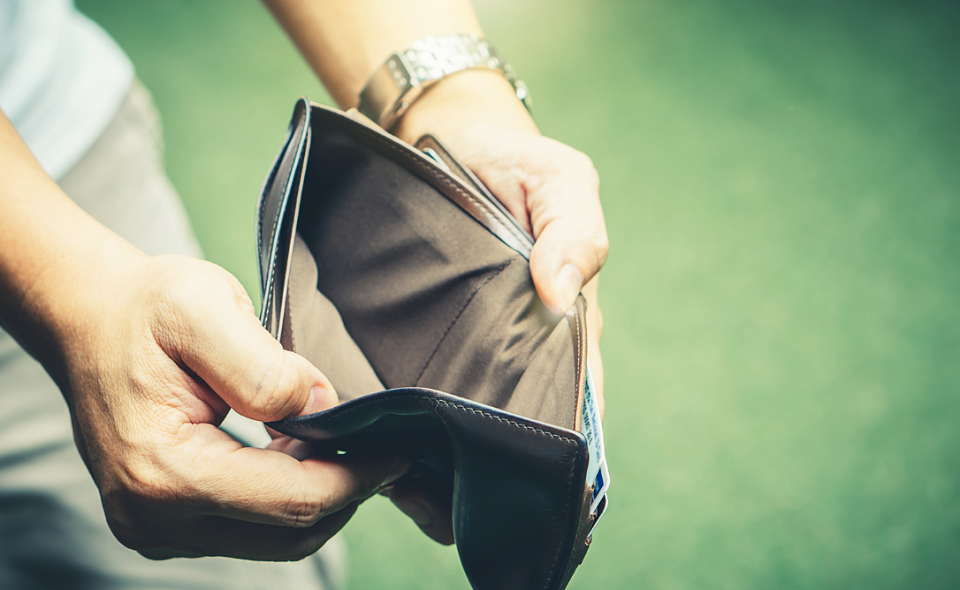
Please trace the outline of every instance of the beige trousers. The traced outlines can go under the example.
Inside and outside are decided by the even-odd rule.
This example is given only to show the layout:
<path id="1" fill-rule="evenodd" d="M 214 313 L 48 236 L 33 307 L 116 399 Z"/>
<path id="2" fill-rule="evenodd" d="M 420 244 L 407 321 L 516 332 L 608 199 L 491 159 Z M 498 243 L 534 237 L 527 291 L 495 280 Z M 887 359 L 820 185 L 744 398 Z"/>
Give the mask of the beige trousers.
<path id="1" fill-rule="evenodd" d="M 151 561 L 122 546 L 108 530 L 97 490 L 73 443 L 69 413 L 58 389 L 39 364 L 26 354 L 9 335 L 0 330 L 0 589 L 221 589 L 331 589 L 343 587 L 343 547 L 336 538 L 316 555 L 298 563 L 262 563 L 216 558 Z M 158 117 L 148 92 L 136 81 L 116 116 L 95 145 L 59 183 L 66 193 L 92 216 L 148 254 L 175 253 L 199 256 L 200 251 L 179 199 L 163 170 Z"/>

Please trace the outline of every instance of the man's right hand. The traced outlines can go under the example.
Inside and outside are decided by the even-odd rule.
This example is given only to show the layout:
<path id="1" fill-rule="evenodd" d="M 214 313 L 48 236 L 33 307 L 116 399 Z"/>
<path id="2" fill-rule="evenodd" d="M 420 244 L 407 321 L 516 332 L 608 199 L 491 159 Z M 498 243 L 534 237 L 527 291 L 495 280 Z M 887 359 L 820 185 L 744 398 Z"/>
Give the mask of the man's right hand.
<path id="1" fill-rule="evenodd" d="M 410 468 L 407 459 L 397 456 L 300 460 L 277 450 L 246 448 L 218 428 L 230 407 L 255 420 L 271 421 L 334 406 L 338 399 L 327 379 L 304 358 L 287 351 L 260 326 L 245 290 L 233 276 L 214 264 L 177 256 L 149 257 L 139 255 L 129 264 L 102 272 L 94 292 L 81 294 L 71 312 L 79 321 L 60 323 L 70 329 L 58 333 L 66 383 L 60 383 L 71 407 L 77 445 L 99 487 L 109 526 L 121 542 L 150 558 L 219 555 L 261 560 L 294 560 L 312 554 L 345 524 L 360 503 Z M 283 441 L 274 441 L 272 448 L 283 449 Z"/>
<path id="2" fill-rule="evenodd" d="M 120 541 L 150 558 L 216 555 L 262 560 L 294 560 L 312 554 L 346 523 L 358 504 L 409 470 L 409 459 L 399 456 L 310 458 L 302 446 L 277 438 L 268 449 L 246 448 L 217 427 L 231 408 L 250 418 L 267 422 L 335 406 L 338 399 L 326 377 L 305 359 L 286 350 L 261 327 L 246 292 L 233 276 L 214 264 L 186 257 L 145 255 L 78 208 L 44 172 L 5 117 L 0 115 L 0 323 L 39 361 L 58 384 L 70 408 L 76 444 L 100 491 L 109 526 Z"/>

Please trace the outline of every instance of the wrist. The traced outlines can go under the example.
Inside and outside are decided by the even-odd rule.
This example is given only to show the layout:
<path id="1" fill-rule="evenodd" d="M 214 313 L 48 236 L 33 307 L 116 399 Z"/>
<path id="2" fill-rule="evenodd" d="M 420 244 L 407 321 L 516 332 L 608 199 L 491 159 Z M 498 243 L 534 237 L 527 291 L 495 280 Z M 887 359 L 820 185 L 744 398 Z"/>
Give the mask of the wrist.
<path id="1" fill-rule="evenodd" d="M 97 332 L 105 329 L 111 311 L 121 306 L 129 285 L 143 265 L 144 254 L 78 210 L 76 215 L 69 215 L 73 227 L 68 227 L 55 213 L 51 224 L 56 227 L 35 235 L 33 252 L 22 257 L 16 266 L 5 264 L 5 293 L 11 305 L 3 321 L 21 345 L 44 366 L 65 393 L 68 379 L 67 366 L 81 344 L 90 343 Z"/>
<path id="2" fill-rule="evenodd" d="M 40 362 L 62 387 L 65 382 L 65 360 L 70 343 L 89 338 L 90 328 L 96 326 L 119 296 L 125 272 L 129 275 L 144 254 L 96 221 L 76 205 L 45 173 L 11 125 L 0 112 L 0 222 L 0 322 L 28 352 Z M 96 296 L 111 303 L 98 305 L 88 303 Z"/>
<path id="3" fill-rule="evenodd" d="M 402 140 L 412 144 L 424 134 L 431 133 L 443 140 L 450 141 L 471 126 L 478 124 L 534 133 L 539 132 L 531 116 L 517 96 L 514 88 L 499 72 L 485 69 L 470 69 L 448 76 L 431 85 L 410 107 L 394 128 L 393 133 Z"/>

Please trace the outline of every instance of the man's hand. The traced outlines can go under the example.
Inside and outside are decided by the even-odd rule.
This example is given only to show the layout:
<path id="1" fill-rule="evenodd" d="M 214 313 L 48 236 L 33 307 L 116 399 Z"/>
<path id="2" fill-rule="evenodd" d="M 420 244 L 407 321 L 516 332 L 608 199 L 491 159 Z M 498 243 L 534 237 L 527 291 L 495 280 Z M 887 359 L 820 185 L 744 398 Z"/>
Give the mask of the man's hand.
<path id="1" fill-rule="evenodd" d="M 436 136 L 480 178 L 536 240 L 530 259 L 531 274 L 538 292 L 546 305 L 556 313 L 563 313 L 571 306 L 581 291 L 588 301 L 588 355 L 603 409 L 603 377 L 599 343 L 602 332 L 602 317 L 597 300 L 598 274 L 606 259 L 609 245 L 599 197 L 599 177 L 589 157 L 570 147 L 541 135 L 509 84 L 499 73 L 485 70 L 470 70 L 450 76 L 426 91 L 401 120 L 394 132 L 408 143 L 415 143 L 423 134 L 430 133 Z"/>
<path id="2" fill-rule="evenodd" d="M 581 290 L 587 298 L 591 365 L 598 388 L 603 389 L 598 343 L 602 326 L 596 299 L 596 276 L 607 257 L 608 241 L 599 199 L 597 173 L 588 157 L 558 142 L 543 138 L 510 85 L 499 72 L 475 68 L 443 78 L 414 101 L 392 132 L 412 145 L 424 133 L 434 134 L 480 177 L 537 239 L 530 262 L 533 280 L 544 303 L 559 314 L 570 307 Z M 391 53 L 403 50 L 424 37 L 457 33 L 484 36 L 469 0 L 274 0 L 264 0 L 342 109 L 355 107 L 369 78 Z"/>
<path id="3" fill-rule="evenodd" d="M 182 257 L 141 257 L 137 263 L 100 276 L 108 281 L 93 293 L 82 296 L 84 306 L 75 310 L 85 319 L 75 324 L 64 341 L 67 386 L 64 390 L 71 406 L 77 445 L 99 487 L 110 528 L 121 542 L 150 558 L 221 555 L 261 560 L 293 560 L 312 554 L 348 521 L 358 504 L 409 469 L 409 461 L 398 456 L 361 458 L 295 458 L 282 451 L 288 440 L 276 439 L 269 450 L 245 448 L 217 427 L 231 407 L 254 420 L 270 421 L 332 407 L 338 399 L 327 379 L 305 359 L 284 349 L 259 325 L 249 298 L 235 277 L 213 264 Z"/>
<path id="4" fill-rule="evenodd" d="M 608 241 L 599 198 L 599 180 L 592 163 L 586 155 L 554 140 L 542 136 L 509 85 L 498 73 L 474 69 L 451 76 L 427 91 L 408 111 L 394 131 L 399 137 L 412 144 L 426 132 L 437 137 L 480 178 L 536 240 L 530 259 L 531 274 L 538 293 L 546 305 L 556 313 L 566 312 L 582 291 L 587 300 L 588 354 L 602 413 L 603 409 L 603 373 L 599 345 L 602 328 L 602 317 L 597 301 L 598 273 L 607 257 Z M 389 493 L 394 503 L 417 523 L 424 532 L 441 543 L 453 543 L 449 512 L 437 510 L 437 504 L 410 485 L 397 485 Z"/>
<path id="5" fill-rule="evenodd" d="M 148 257 L 79 209 L 46 174 L 0 112 L 0 299 L 0 323 L 42 364 L 58 384 L 70 408 L 77 447 L 100 490 L 108 524 L 121 542 L 151 558 L 216 555 L 262 560 L 293 560 L 312 554 L 346 523 L 358 504 L 409 470 L 409 459 L 400 456 L 330 457 L 291 456 L 289 439 L 275 439 L 269 449 L 246 448 L 217 427 L 231 408 L 250 418 L 267 422 L 335 406 L 337 397 L 327 379 L 304 358 L 287 351 L 260 326 L 246 292 L 231 274 L 211 263 L 178 256 Z"/>
<path id="6" fill-rule="evenodd" d="M 603 411 L 603 374 L 599 343 L 602 332 L 602 316 L 597 300 L 598 273 L 607 256 L 608 246 L 606 231 L 598 193 L 598 176 L 589 158 L 584 154 L 556 141 L 528 131 L 515 131 L 487 125 L 474 125 L 451 137 L 450 143 L 461 146 L 455 152 L 503 203 L 536 239 L 530 260 L 531 274 L 538 292 L 546 305 L 556 313 L 562 313 L 570 308 L 581 291 L 587 300 L 588 356 L 599 393 L 598 400 Z"/>

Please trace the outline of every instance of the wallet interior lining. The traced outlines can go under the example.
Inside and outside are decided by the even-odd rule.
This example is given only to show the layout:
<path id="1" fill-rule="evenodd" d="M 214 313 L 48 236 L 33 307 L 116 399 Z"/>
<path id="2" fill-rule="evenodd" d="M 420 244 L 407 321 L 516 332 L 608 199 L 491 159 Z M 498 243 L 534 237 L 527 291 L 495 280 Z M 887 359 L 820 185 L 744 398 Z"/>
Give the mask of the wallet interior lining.
<path id="1" fill-rule="evenodd" d="M 302 193 L 297 239 L 293 251 L 282 342 L 316 364 L 331 380 L 343 400 L 387 388 L 419 386 L 433 388 L 570 430 L 577 426 L 577 363 L 569 321 L 548 312 L 536 295 L 526 260 L 437 190 L 391 160 L 347 139 L 327 133 L 322 144 L 314 140 Z"/>

